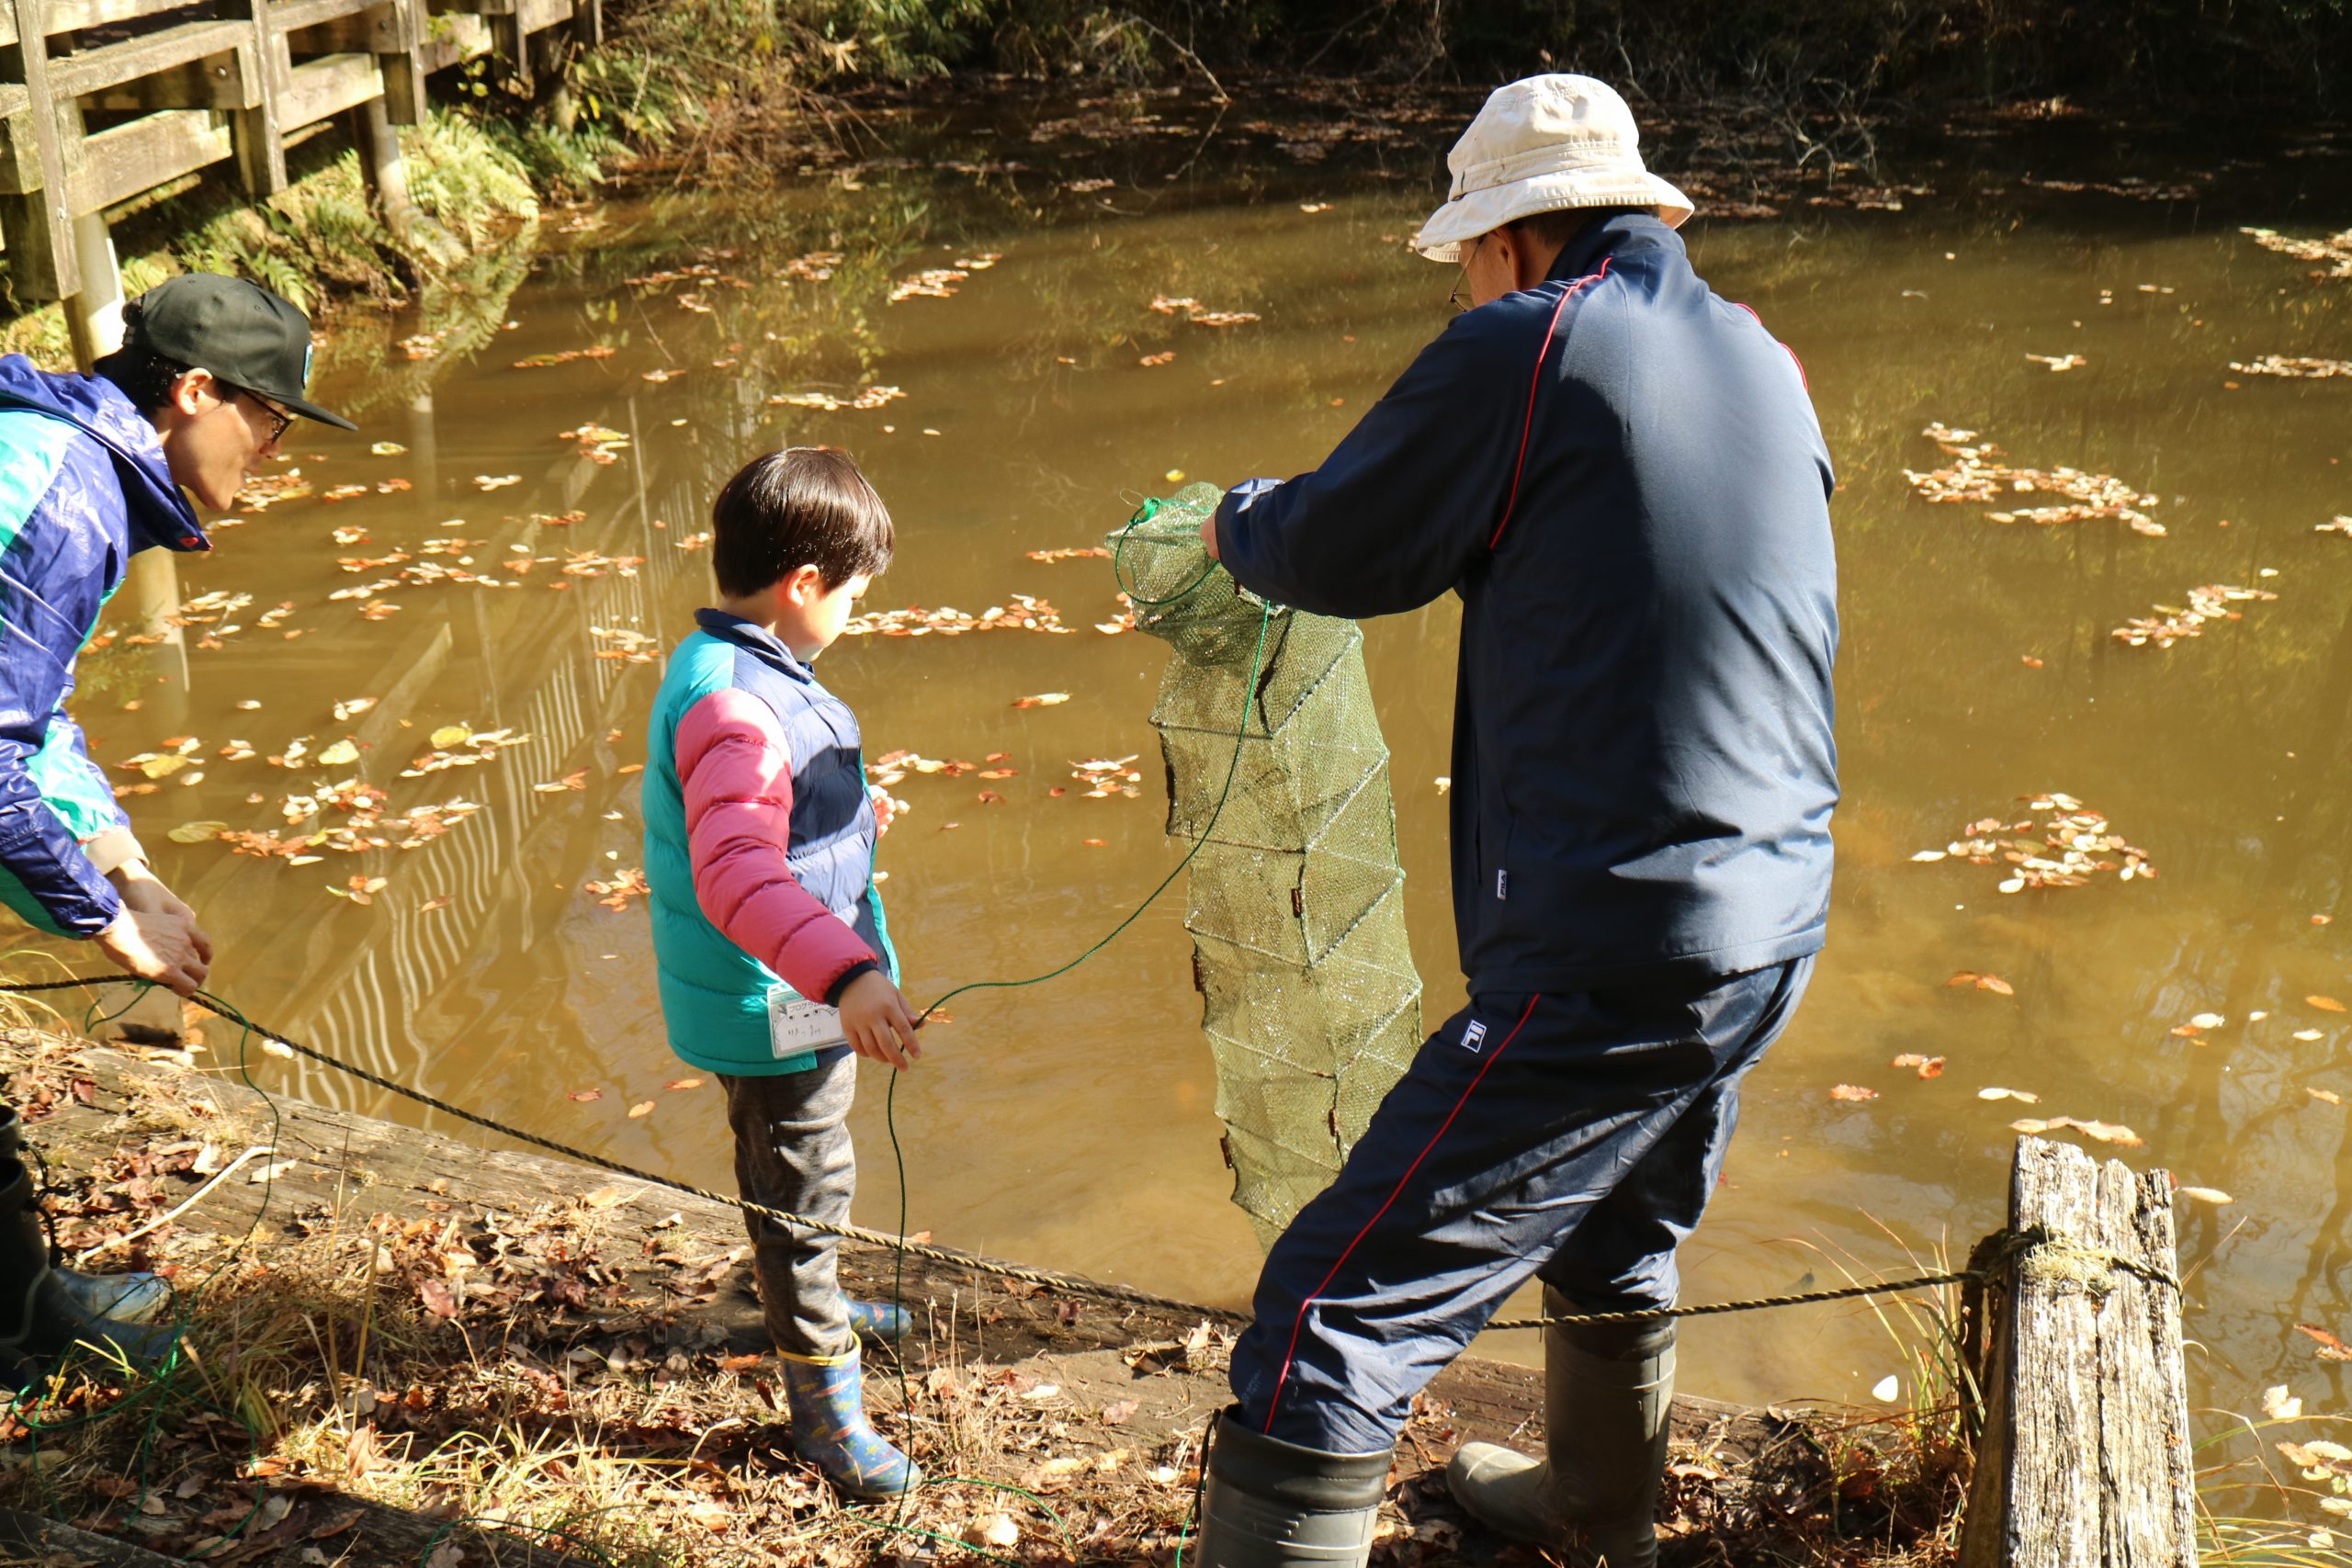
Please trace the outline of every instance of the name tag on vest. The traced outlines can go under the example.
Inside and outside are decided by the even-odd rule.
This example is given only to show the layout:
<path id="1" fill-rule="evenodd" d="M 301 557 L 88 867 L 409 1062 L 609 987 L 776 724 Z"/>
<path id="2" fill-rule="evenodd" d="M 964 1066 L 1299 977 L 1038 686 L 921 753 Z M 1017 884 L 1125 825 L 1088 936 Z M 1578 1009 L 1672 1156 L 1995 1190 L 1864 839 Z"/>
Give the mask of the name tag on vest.
<path id="1" fill-rule="evenodd" d="M 773 1057 L 781 1060 L 811 1051 L 847 1044 L 837 1009 L 802 997 L 785 985 L 771 987 L 767 1000 Z"/>

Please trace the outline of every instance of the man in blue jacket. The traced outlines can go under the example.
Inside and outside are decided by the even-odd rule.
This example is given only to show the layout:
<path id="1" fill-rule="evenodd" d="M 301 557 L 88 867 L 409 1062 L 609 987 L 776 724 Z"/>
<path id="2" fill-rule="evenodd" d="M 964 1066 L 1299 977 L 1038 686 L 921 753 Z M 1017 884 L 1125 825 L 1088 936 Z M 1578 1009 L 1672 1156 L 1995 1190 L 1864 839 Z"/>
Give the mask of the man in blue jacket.
<path id="1" fill-rule="evenodd" d="M 1463 604 L 1450 817 L 1455 922 L 1471 1004 L 1431 1035 L 1330 1186 L 1271 1249 L 1231 1371 L 1236 1397 L 1213 1447 L 1202 1539 L 1204 1568 L 1363 1560 L 1395 1441 L 1416 1393 L 1531 1275 L 1544 1280 L 1546 1315 L 1654 1310 L 1676 1302 L 1675 1247 L 1699 1221 L 1735 1124 L 1739 1080 L 1789 1021 L 1824 939 L 1837 787 L 1830 679 L 1837 637 L 1828 457 L 1798 365 L 1747 310 L 1712 295 L 1674 232 L 1690 203 L 1643 168 L 1630 110 L 1597 80 L 1549 74 L 1498 89 L 1449 156 L 1453 191 L 1413 242 L 1425 256 L 1462 264 L 1469 304 L 1317 469 L 1286 482 L 1251 481 L 1229 494 L 1204 535 L 1239 583 L 1283 604 L 1351 618 L 1408 611 L 1452 590 Z M 1448 1472 L 1461 1502 L 1505 1533 L 1611 1568 L 1648 1568 L 1672 1382 L 1673 1318 L 1546 1327 L 1546 1458 L 1472 1444 Z"/>
<path id="2" fill-rule="evenodd" d="M 40 931 L 87 940 L 125 972 L 188 996 L 204 983 L 212 950 L 192 910 L 153 874 L 79 728 L 65 710 L 76 657 L 136 551 L 154 547 L 194 552 L 210 547 L 183 488 L 208 507 L 226 508 L 298 413 L 350 430 L 352 423 L 305 400 L 311 325 L 300 310 L 270 291 L 241 279 L 197 273 L 167 281 L 126 308 L 126 344 L 88 376 L 46 374 L 23 356 L 0 357 L 0 901 Z M 125 1351 L 152 1352 L 155 1337 L 127 1325 L 158 1310 L 165 1291 L 149 1276 L 90 1279 L 56 1267 L 42 1235 L 13 1111 L 0 1111 L 0 1377 L 19 1384 L 75 1339 L 102 1334 Z"/>

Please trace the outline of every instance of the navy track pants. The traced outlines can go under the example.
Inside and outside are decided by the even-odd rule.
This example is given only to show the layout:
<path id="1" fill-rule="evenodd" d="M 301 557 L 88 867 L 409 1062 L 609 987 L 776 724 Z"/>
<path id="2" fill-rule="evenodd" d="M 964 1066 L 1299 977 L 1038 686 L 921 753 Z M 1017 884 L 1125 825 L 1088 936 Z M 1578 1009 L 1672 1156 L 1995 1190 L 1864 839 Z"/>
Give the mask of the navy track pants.
<path id="1" fill-rule="evenodd" d="M 1305 1208 L 1270 1250 L 1254 1299 L 1255 1318 L 1232 1354 L 1232 1386 L 1250 1428 L 1327 1452 L 1369 1452 L 1395 1442 L 1415 1393 L 1460 1351 L 1530 1275 L 1539 1275 L 1588 1311 L 1636 1310 L 1675 1303 L 1675 1248 L 1695 1227 L 1719 1176 L 1736 1119 L 1739 1080 L 1788 1023 L 1815 966 L 1812 956 L 1734 976 L 1577 993 L 1480 997 L 1430 1036 L 1380 1107 L 1333 1184 Z"/>

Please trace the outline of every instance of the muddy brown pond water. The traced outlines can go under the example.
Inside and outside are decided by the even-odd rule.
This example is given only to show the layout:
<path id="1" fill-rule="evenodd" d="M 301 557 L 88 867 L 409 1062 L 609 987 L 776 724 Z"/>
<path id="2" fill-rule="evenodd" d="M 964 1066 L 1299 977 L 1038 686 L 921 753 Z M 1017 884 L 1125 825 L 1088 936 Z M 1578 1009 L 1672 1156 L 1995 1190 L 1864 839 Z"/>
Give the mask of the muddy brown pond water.
<path id="1" fill-rule="evenodd" d="M 949 765 L 893 786 L 910 807 L 880 854 L 910 997 L 1052 968 L 1094 940 L 1174 863 L 1148 712 L 1165 651 L 1124 632 L 1107 561 L 1032 554 L 1091 547 L 1147 493 L 1313 466 L 1444 318 L 1451 276 L 1401 248 L 1441 181 L 1444 122 L 1338 137 L 1145 100 L 1055 113 L 876 120 L 881 151 L 747 189 L 633 197 L 547 215 L 521 286 L 382 333 L 355 321 L 319 397 L 365 413 L 356 436 L 301 425 L 270 504 L 246 507 L 207 558 L 143 557 L 85 664 L 76 711 L 127 788 L 132 818 L 218 942 L 215 988 L 274 1027 L 493 1115 L 704 1184 L 729 1181 L 720 1103 L 663 1045 L 640 897 L 637 766 L 661 659 L 707 594 L 707 498 L 746 455 L 781 440 L 850 447 L 894 509 L 902 543 L 867 604 L 1039 625 L 844 639 L 822 668 L 864 719 L 870 759 L 901 749 Z M 2177 1172 L 2196 1397 L 2240 1412 L 2281 1382 L 2317 1411 L 2352 1408 L 2345 1372 L 2297 1323 L 2352 1337 L 2352 1025 L 2346 880 L 2352 840 L 2352 378 L 2281 378 L 2236 365 L 2352 355 L 2347 294 L 2240 229 L 2316 236 L 2352 224 L 2352 161 L 2324 139 L 2132 182 L 2118 148 L 2085 136 L 2030 147 L 1956 138 L 1892 160 L 1912 189 L 1782 194 L 1776 217 L 1701 216 L 1684 231 L 1702 271 L 1801 355 L 1840 470 L 1842 807 L 1833 937 L 1805 1008 L 1751 1086 L 1728 1178 L 1684 1264 L 1690 1300 L 1767 1292 L 1958 1255 L 2001 1219 L 2013 1122 L 2077 1118 L 2095 1149 Z M 1223 1169 L 1180 898 L 1170 896 L 1099 959 L 1049 987 L 961 997 L 895 1098 L 910 1224 L 941 1241 L 1225 1304 L 1245 1300 L 1258 1254 Z M 1450 601 L 1368 626 L 1371 674 L 1393 757 L 1413 939 L 1433 1021 L 1460 996 L 1446 898 L 1443 804 L 1456 610 Z M 1866 1306 L 1707 1320 L 1686 1334 L 1687 1385 L 1731 1399 L 1850 1399 L 1912 1369 Z M 864 1224 L 898 1223 L 881 1076 L 870 1067 L 857 1115 Z M 266 1059 L 262 1081 L 403 1121 L 416 1109 L 337 1077 Z M 2204 586 L 2254 591 L 2168 647 L 2110 634 L 2196 604 Z M 389 847 L 248 854 L 375 816 Z M 2098 871 L 2065 877 L 2064 846 L 2006 858 L 2064 816 Z M 1082 763 L 1128 759 L 1135 793 L 1092 793 Z"/>

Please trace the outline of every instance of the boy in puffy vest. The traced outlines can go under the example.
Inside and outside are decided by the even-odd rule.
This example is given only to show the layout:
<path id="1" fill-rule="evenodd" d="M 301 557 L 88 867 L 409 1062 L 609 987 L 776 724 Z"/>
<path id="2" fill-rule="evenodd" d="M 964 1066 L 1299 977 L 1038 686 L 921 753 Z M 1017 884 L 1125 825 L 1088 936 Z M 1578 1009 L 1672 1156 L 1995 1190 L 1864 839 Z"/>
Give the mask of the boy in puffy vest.
<path id="1" fill-rule="evenodd" d="M 877 494 L 846 454 L 801 446 L 757 457 L 729 480 L 713 505 L 713 563 L 720 598 L 672 655 L 652 711 L 642 806 L 659 989 L 673 1050 L 725 1086 L 741 1192 L 763 1206 L 834 1223 L 848 1221 L 855 1176 L 847 1118 L 859 1055 L 904 1069 L 920 1055 L 915 1021 L 893 980 L 897 969 L 871 868 L 881 823 L 866 784 L 855 716 L 814 679 L 810 662 L 840 636 L 854 604 L 893 553 L 893 524 Z M 848 1300 L 837 1282 L 835 1237 L 748 1217 L 764 1320 L 782 1359 L 795 1449 L 846 1495 L 895 1496 L 920 1483 L 918 1468 L 868 1424 L 861 1393 L 859 1337 L 895 1340 L 908 1329 L 899 1307 Z"/>

